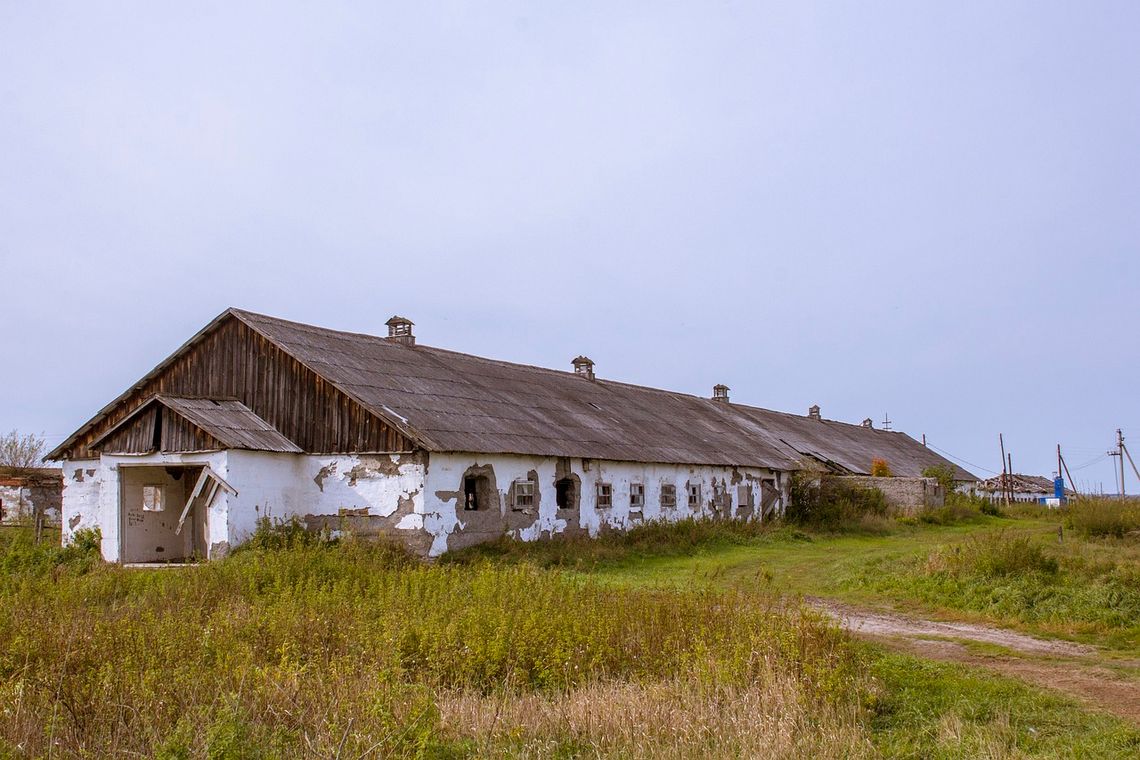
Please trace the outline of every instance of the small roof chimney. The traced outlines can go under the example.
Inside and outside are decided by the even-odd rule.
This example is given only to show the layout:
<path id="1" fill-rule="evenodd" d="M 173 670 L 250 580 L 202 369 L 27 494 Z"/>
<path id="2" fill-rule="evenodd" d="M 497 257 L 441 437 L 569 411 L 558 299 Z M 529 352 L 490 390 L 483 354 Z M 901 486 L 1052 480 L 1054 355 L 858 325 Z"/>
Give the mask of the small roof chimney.
<path id="1" fill-rule="evenodd" d="M 411 346 L 415 346 L 415 338 L 412 331 L 413 322 L 405 317 L 397 316 L 392 316 L 386 323 L 389 329 L 388 336 L 388 340 L 402 343 Z"/>
<path id="2" fill-rule="evenodd" d="M 595 379 L 594 369 L 594 362 L 586 356 L 580 355 L 572 360 L 575 374 L 583 376 L 592 381 Z"/>
<path id="3" fill-rule="evenodd" d="M 728 403 L 729 401 L 729 397 L 728 393 L 730 389 L 729 387 L 723 384 L 718 384 L 714 386 L 712 400 Z"/>
<path id="4" fill-rule="evenodd" d="M 820 407 L 817 405 L 812 405 L 808 411 L 808 417 L 815 420 L 822 420 L 821 416 Z"/>
<path id="5" fill-rule="evenodd" d="M 862 427 L 870 429 L 873 428 L 873 422 L 871 418 L 866 418 L 862 423 Z"/>

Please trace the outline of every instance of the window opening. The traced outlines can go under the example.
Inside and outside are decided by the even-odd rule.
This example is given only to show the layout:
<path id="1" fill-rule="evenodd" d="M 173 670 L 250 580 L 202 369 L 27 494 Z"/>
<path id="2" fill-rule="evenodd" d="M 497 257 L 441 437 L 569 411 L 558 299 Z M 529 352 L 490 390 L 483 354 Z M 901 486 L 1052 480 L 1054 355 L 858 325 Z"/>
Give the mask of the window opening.
<path id="1" fill-rule="evenodd" d="M 630 487 L 630 511 L 641 511 L 644 505 L 644 501 L 645 489 L 643 484 L 633 483 Z"/>
<path id="2" fill-rule="evenodd" d="M 478 494 L 478 478 L 469 476 L 464 478 L 464 510 L 469 511 L 474 511 L 480 509 Z"/>
<path id="3" fill-rule="evenodd" d="M 531 480 L 519 480 L 514 483 L 515 488 L 514 493 L 514 504 L 515 508 L 532 507 L 534 504 L 534 482 Z"/>
<path id="4" fill-rule="evenodd" d="M 688 484 L 688 505 L 691 507 L 698 507 L 701 503 L 701 484 Z"/>
<path id="5" fill-rule="evenodd" d="M 163 487 L 160 485 L 144 485 L 142 490 L 143 492 L 143 511 L 158 512 L 165 510 Z"/>
<path id="6" fill-rule="evenodd" d="M 597 498 L 597 508 L 608 508 L 612 507 L 612 485 L 604 483 L 598 483 L 596 488 Z"/>
<path id="7" fill-rule="evenodd" d="M 662 484 L 660 503 L 662 507 L 676 507 L 676 486 L 672 484 Z"/>

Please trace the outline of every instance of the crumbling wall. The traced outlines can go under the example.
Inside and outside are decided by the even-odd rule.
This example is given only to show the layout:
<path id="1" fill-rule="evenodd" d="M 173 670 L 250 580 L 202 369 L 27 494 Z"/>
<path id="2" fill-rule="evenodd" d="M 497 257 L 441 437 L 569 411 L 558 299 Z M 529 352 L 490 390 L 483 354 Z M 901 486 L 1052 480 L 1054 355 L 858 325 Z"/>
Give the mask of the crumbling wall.
<path id="1" fill-rule="evenodd" d="M 786 498 L 786 480 L 781 474 L 758 468 L 745 468 L 636 463 L 570 458 L 450 453 L 432 455 L 427 472 L 422 524 L 431 538 L 430 557 L 507 534 L 522 540 L 535 540 L 541 537 L 582 532 L 594 537 L 605 530 L 626 530 L 644 520 L 676 520 L 695 516 L 749 519 L 759 515 L 754 502 L 763 478 L 778 482 L 781 496 L 774 509 L 781 512 Z M 497 487 L 496 498 L 484 508 L 473 512 L 463 509 L 463 477 L 472 467 L 491 468 Z M 559 509 L 555 483 L 566 476 L 578 480 L 577 508 Z M 519 480 L 535 480 L 534 506 L 517 509 L 510 498 L 512 485 Z M 644 485 L 644 504 L 640 512 L 631 509 L 630 484 Z M 598 506 L 597 484 L 611 485 L 612 506 Z M 676 488 L 676 506 L 661 506 L 662 486 L 669 484 Z M 694 506 L 688 504 L 687 485 L 700 485 L 700 502 Z M 752 485 L 751 491 L 737 486 Z"/>
<path id="2" fill-rule="evenodd" d="M 415 551 L 425 555 L 429 544 L 423 532 L 423 496 L 425 476 L 425 456 L 419 453 L 327 456 L 230 451 L 225 478 L 239 493 L 235 496 L 226 494 L 226 533 L 214 550 L 219 555 L 247 539 L 261 518 L 278 519 L 299 518 L 310 530 L 326 530 L 334 533 L 347 532 L 360 536 L 392 535 L 403 541 Z"/>
<path id="3" fill-rule="evenodd" d="M 31 522 L 39 513 L 45 526 L 58 526 L 60 521 L 62 484 L 60 471 L 43 468 L 0 468 L 0 524 L 11 525 Z"/>
<path id="4" fill-rule="evenodd" d="M 875 488 L 881 491 L 890 507 L 901 514 L 911 514 L 924 508 L 941 507 L 945 502 L 944 490 L 935 478 L 893 477 L 851 476 L 827 476 L 837 481 L 861 488 Z"/>

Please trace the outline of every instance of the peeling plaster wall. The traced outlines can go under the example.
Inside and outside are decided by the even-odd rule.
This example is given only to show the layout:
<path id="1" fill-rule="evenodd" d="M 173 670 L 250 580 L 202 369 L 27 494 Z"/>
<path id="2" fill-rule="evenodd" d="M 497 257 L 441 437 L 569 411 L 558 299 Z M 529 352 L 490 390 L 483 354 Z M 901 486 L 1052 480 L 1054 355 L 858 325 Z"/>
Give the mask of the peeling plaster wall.
<path id="1" fill-rule="evenodd" d="M 217 540 L 224 541 L 227 549 L 248 539 L 260 518 L 283 519 L 298 517 L 309 529 L 345 530 L 360 535 L 396 534 L 415 550 L 427 551 L 422 532 L 423 494 L 426 467 L 422 456 L 413 454 L 343 455 L 318 456 L 241 451 L 230 451 L 224 477 L 238 492 L 237 496 L 225 495 L 228 520 L 226 535 Z"/>
<path id="2" fill-rule="evenodd" d="M 64 462 L 63 539 L 66 544 L 77 529 L 98 527 L 102 533 L 102 554 L 107 561 L 121 561 L 121 467 L 207 464 L 239 493 L 235 496 L 219 489 L 209 508 L 206 523 L 207 557 L 222 557 L 252 534 L 260 517 L 281 518 L 299 517 L 311 529 L 349 530 L 366 536 L 393 532 L 419 553 L 426 553 L 430 542 L 423 531 L 424 457 L 415 454 L 314 456 L 230 450 L 203 454 L 154 454 L 142 456 L 104 456 L 97 460 Z M 170 505 L 179 514 L 183 505 Z"/>
<path id="3" fill-rule="evenodd" d="M 644 520 L 678 520 L 693 516 L 750 518 L 759 511 L 740 504 L 737 485 L 753 485 L 753 504 L 758 503 L 761 478 L 775 479 L 780 484 L 781 496 L 775 510 L 782 511 L 786 498 L 787 479 L 766 469 L 705 466 L 686 466 L 588 460 L 569 459 L 569 472 L 581 479 L 579 509 L 557 509 L 555 486 L 559 458 L 511 455 L 441 454 L 432 454 L 427 473 L 423 516 L 424 526 L 431 539 L 430 556 L 489 540 L 505 533 L 525 541 L 556 534 L 582 532 L 594 537 L 604 530 L 625 530 Z M 498 500 L 476 511 L 463 510 L 463 475 L 476 466 L 492 468 Z M 516 511 L 507 501 L 513 481 L 537 476 L 535 507 Z M 645 485 L 644 506 L 641 513 L 630 512 L 630 483 Z M 676 486 L 677 506 L 664 508 L 659 505 L 663 483 Z M 612 485 L 612 507 L 597 508 L 597 483 Z M 690 509 L 686 496 L 689 483 L 701 485 L 701 505 Z M 718 484 L 727 490 L 723 507 L 713 505 L 714 486 Z"/>
<path id="4" fill-rule="evenodd" d="M 62 542 L 67 545 L 76 530 L 101 527 L 100 516 L 100 505 L 101 485 L 99 460 L 77 460 L 63 462 L 62 513 Z"/>

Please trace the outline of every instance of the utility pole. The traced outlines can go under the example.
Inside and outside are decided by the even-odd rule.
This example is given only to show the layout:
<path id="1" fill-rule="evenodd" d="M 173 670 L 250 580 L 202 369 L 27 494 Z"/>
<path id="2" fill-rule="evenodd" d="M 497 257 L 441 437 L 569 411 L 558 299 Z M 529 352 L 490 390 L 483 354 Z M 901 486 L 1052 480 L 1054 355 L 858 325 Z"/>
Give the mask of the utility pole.
<path id="1" fill-rule="evenodd" d="M 1119 498 L 1124 499 L 1126 490 L 1124 480 L 1124 455 L 1125 451 L 1124 444 L 1124 438 L 1121 429 L 1117 429 L 1117 447 L 1115 451 L 1111 450 L 1106 453 L 1110 456 L 1118 457 L 1119 461 L 1119 475 L 1120 479 L 1119 490 Z"/>
<path id="2" fill-rule="evenodd" d="M 1067 464 L 1062 456 L 1059 443 L 1058 446 L 1058 455 L 1059 461 L 1063 469 L 1065 476 L 1067 476 L 1071 488 L 1075 495 L 1077 492 L 1077 488 L 1076 484 L 1067 468 Z"/>
<path id="3" fill-rule="evenodd" d="M 1001 449 L 1001 457 L 1003 470 L 1001 479 L 1002 485 L 1002 494 L 1004 505 L 1009 506 L 1010 501 L 1009 470 L 1007 470 L 1007 459 L 1004 444 L 1003 434 L 999 433 L 999 442 Z"/>
<path id="4" fill-rule="evenodd" d="M 1123 445 L 1123 441 L 1121 441 L 1121 447 L 1124 454 L 1127 458 L 1134 472 L 1140 481 L 1140 469 L 1138 469 L 1129 452 L 1127 448 Z"/>
<path id="5" fill-rule="evenodd" d="M 1012 453 L 1007 454 L 1008 459 L 1009 479 L 1009 497 L 1011 504 L 1014 500 L 1014 480 L 1012 464 Z"/>

